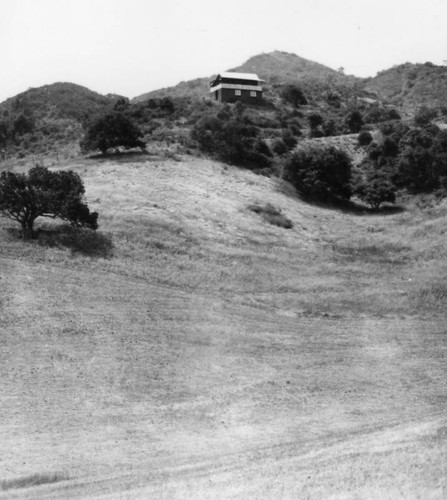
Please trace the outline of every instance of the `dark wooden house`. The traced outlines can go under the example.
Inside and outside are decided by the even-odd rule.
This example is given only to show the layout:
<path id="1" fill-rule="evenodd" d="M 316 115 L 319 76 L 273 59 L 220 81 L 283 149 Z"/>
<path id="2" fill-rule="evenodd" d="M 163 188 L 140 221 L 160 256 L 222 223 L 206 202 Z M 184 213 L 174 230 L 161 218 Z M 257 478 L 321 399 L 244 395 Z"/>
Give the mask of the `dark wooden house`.
<path id="1" fill-rule="evenodd" d="M 262 94 L 263 90 L 261 84 L 262 80 L 255 74 L 230 72 L 225 72 L 218 75 L 210 84 L 210 93 L 212 93 L 215 99 L 222 102 L 232 102 L 241 101 L 247 103 L 260 103 L 262 100 Z"/>

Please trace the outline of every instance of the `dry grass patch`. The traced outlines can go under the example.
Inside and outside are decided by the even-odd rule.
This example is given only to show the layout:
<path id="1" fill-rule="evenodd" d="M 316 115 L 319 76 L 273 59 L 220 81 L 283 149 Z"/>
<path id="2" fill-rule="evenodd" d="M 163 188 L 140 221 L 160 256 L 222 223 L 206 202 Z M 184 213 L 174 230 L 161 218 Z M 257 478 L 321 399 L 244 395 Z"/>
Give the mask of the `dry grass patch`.
<path id="1" fill-rule="evenodd" d="M 379 242 L 375 241 L 357 241 L 349 243 L 333 243 L 332 248 L 337 260 L 343 259 L 349 261 L 363 262 L 366 264 L 370 263 L 381 264 L 407 264 L 411 256 L 411 248 L 410 246 L 388 241 Z"/>

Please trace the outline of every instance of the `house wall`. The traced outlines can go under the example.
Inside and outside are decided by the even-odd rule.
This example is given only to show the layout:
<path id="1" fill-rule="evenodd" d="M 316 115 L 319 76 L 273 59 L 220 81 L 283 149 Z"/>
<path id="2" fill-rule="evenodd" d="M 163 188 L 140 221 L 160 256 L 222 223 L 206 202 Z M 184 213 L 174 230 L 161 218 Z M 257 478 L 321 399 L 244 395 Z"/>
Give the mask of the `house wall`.
<path id="1" fill-rule="evenodd" d="M 262 91 L 260 90 L 256 91 L 256 97 L 252 97 L 250 94 L 251 90 L 240 89 L 241 95 L 236 95 L 235 89 L 229 89 L 223 88 L 218 90 L 219 94 L 218 98 L 223 102 L 231 102 L 229 103 L 240 101 L 250 104 L 258 104 L 262 102 Z"/>

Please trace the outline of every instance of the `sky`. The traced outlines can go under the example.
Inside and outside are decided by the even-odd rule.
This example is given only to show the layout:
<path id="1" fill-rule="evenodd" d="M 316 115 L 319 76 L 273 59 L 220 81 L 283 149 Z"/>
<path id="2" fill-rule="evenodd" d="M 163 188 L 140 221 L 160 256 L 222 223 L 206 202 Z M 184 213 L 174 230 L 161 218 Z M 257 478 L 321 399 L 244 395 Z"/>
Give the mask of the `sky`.
<path id="1" fill-rule="evenodd" d="M 279 50 L 293 53 L 336 69 L 343 67 L 346 73 L 364 77 L 373 76 L 379 71 L 406 62 L 430 62 L 447 65 L 447 0 L 152 0 L 0 0 L 0 102 L 30 88 L 61 81 L 77 83 L 103 94 L 117 93 L 131 98 L 146 92 L 195 78 L 209 76 L 241 64 L 254 55 Z"/>

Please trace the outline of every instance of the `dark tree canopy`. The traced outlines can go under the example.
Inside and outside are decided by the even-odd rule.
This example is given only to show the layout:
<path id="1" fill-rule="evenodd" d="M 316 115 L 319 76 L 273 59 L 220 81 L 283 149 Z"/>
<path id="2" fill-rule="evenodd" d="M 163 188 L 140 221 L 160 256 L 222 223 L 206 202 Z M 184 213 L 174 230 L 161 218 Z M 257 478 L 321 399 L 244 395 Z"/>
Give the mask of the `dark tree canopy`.
<path id="1" fill-rule="evenodd" d="M 359 133 L 363 125 L 363 119 L 362 114 L 357 110 L 353 110 L 346 118 L 346 124 L 348 127 L 350 132 L 353 133 Z"/>
<path id="2" fill-rule="evenodd" d="M 196 141 L 203 152 L 212 154 L 222 161 L 232 164 L 252 169 L 268 168 L 271 162 L 271 151 L 265 142 L 259 136 L 259 129 L 244 119 L 244 108 L 242 103 L 238 103 L 232 108 L 225 109 L 216 114 L 208 114 L 199 119 L 195 124 L 191 132 L 192 139 Z"/>
<path id="3" fill-rule="evenodd" d="M 399 183 L 408 189 L 411 193 L 426 192 L 431 192 L 439 186 L 439 178 L 435 161 L 435 157 L 431 149 L 418 146 L 414 148 L 405 147 L 399 157 L 398 164 Z"/>
<path id="4" fill-rule="evenodd" d="M 76 227 L 87 227 L 95 230 L 98 226 L 97 222 L 98 214 L 90 211 L 87 205 L 82 199 L 85 190 L 81 178 L 74 171 L 59 171 L 53 172 L 42 166 L 36 166 L 29 171 L 28 175 L 20 173 L 4 172 L 0 173 L 0 212 L 4 216 L 20 223 L 24 239 L 33 238 L 33 228 L 35 220 L 39 217 L 59 218 L 68 222 Z"/>
<path id="5" fill-rule="evenodd" d="M 313 113 L 308 116 L 309 127 L 310 125 L 311 129 L 315 129 L 320 126 L 324 123 L 324 119 L 323 118 L 320 114 L 316 113 Z"/>
<path id="6" fill-rule="evenodd" d="M 365 166 L 366 174 L 364 178 L 359 180 L 354 186 L 354 193 L 363 201 L 369 205 L 372 209 L 377 210 L 379 209 L 381 204 L 385 202 L 394 203 L 396 198 L 396 188 L 385 171 L 375 168 L 374 165 L 367 161 Z"/>
<path id="7" fill-rule="evenodd" d="M 320 128 L 322 124 L 323 126 L 324 120 L 324 119 L 320 114 L 316 113 L 312 113 L 307 117 L 310 128 L 310 133 L 311 137 L 320 137 L 324 135 L 321 129 Z"/>
<path id="8" fill-rule="evenodd" d="M 307 100 L 302 90 L 296 85 L 292 84 L 288 84 L 283 87 L 281 94 L 282 99 L 296 107 L 307 104 Z"/>
<path id="9" fill-rule="evenodd" d="M 285 165 L 284 172 L 284 178 L 289 181 L 303 194 L 313 199 L 322 200 L 327 200 L 333 198 L 349 199 L 351 195 L 351 162 L 346 153 L 333 147 L 325 148 L 324 149 L 315 147 L 309 150 L 302 150 L 295 153 Z"/>
<path id="10" fill-rule="evenodd" d="M 363 130 L 359 133 L 358 140 L 359 145 L 364 146 L 368 146 L 373 140 L 373 138 L 370 132 L 366 130 Z"/>
<path id="11" fill-rule="evenodd" d="M 81 149 L 85 152 L 99 150 L 104 154 L 111 148 L 116 148 L 120 146 L 127 148 L 138 147 L 144 149 L 146 144 L 141 140 L 143 134 L 139 127 L 125 114 L 119 111 L 115 110 L 94 120 L 88 127 L 81 143 Z"/>
<path id="12" fill-rule="evenodd" d="M 425 107 L 427 106 L 421 106 L 417 111 L 414 116 L 414 122 L 416 126 L 422 126 L 420 127 L 427 125 L 436 117 L 437 113 L 436 109 Z"/>

